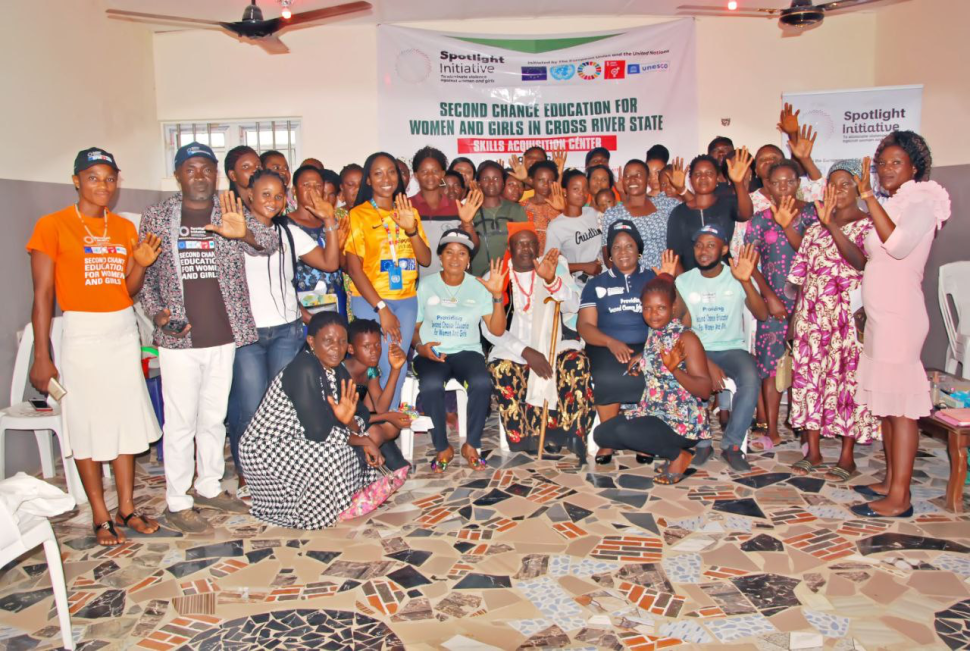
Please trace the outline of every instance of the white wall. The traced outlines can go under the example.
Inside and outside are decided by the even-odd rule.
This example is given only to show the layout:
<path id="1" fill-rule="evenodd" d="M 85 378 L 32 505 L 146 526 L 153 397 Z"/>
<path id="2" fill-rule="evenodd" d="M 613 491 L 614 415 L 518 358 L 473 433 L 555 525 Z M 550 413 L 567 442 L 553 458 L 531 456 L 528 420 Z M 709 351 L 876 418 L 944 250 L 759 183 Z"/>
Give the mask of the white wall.
<path id="1" fill-rule="evenodd" d="M 970 120 L 970 40 L 966 33 L 970 20 L 970 0 L 913 0 L 909 2 L 889 6 L 877 13 L 875 85 L 924 84 L 924 93 L 921 130 L 932 150 L 935 166 L 970 164 L 970 129 L 965 128 Z"/>
<path id="2" fill-rule="evenodd" d="M 0 158 L 0 178 L 47 182 L 70 183 L 74 157 L 79 150 L 93 146 L 103 147 L 115 155 L 122 170 L 122 187 L 157 189 L 162 172 L 160 132 L 155 113 L 155 102 L 152 35 L 148 27 L 105 19 L 103 0 L 32 0 L 28 2 L 3 2 L 4 34 L 0 44 L 4 98 L 0 105 L 0 138 L 8 152 L 17 153 Z"/>
<path id="3" fill-rule="evenodd" d="M 163 121 L 282 116 L 303 117 L 303 155 L 319 157 L 329 168 L 363 159 L 379 147 L 377 136 L 376 28 L 372 26 L 326 26 L 290 32 L 282 37 L 292 51 L 290 55 L 270 56 L 254 46 L 245 46 L 217 32 L 192 31 L 155 34 L 155 71 L 158 119 Z M 822 27 L 795 38 L 782 38 L 776 25 L 770 21 L 738 18 L 698 19 L 698 70 L 701 146 L 720 133 L 731 137 L 738 143 L 756 147 L 766 142 L 779 142 L 775 128 L 782 91 L 857 87 L 873 85 L 876 15 L 864 13 L 829 18 Z M 606 30 L 658 22 L 669 18 L 589 16 L 543 20 L 540 32 L 545 34 Z M 413 27 L 468 32 L 519 34 L 536 33 L 537 21 L 508 19 L 412 23 Z M 730 127 L 721 126 L 721 118 L 732 118 Z M 674 152 L 688 157 L 696 152 Z"/>

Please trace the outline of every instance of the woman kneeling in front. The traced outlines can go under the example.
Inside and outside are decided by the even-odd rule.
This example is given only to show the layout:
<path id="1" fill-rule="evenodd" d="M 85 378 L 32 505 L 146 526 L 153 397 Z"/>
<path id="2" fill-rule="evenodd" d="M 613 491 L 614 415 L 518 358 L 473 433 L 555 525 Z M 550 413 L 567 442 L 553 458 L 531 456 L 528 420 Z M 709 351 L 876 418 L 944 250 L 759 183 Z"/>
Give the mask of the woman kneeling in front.
<path id="1" fill-rule="evenodd" d="M 698 337 L 673 316 L 672 309 L 676 297 L 674 281 L 669 274 L 662 274 L 644 286 L 641 297 L 643 319 L 650 328 L 642 355 L 631 362 L 630 373 L 642 373 L 646 387 L 638 406 L 624 415 L 601 424 L 594 432 L 595 441 L 601 448 L 626 449 L 667 459 L 654 478 L 656 484 L 676 484 L 686 477 L 692 454 L 689 450 L 700 440 L 711 438 L 706 411 L 703 404 L 712 394 L 712 383 L 709 376 L 706 355 Z"/>
<path id="2" fill-rule="evenodd" d="M 353 380 L 342 364 L 348 349 L 346 320 L 338 313 L 322 312 L 313 316 L 308 326 L 307 345 L 272 382 L 240 442 L 239 456 L 252 496 L 252 515 L 276 526 L 305 529 L 318 529 L 333 525 L 351 505 L 357 495 L 382 477 L 379 469 L 385 463 L 377 444 L 369 437 L 369 412 L 359 403 Z"/>

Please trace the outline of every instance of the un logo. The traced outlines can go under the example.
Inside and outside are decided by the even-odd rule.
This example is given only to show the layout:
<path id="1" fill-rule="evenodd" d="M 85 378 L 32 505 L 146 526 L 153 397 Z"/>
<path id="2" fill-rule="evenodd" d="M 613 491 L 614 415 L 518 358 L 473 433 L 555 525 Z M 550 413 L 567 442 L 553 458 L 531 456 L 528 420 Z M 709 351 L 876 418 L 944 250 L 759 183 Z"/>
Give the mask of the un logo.
<path id="1" fill-rule="evenodd" d="M 555 66 L 551 68 L 551 74 L 554 79 L 559 80 L 568 80 L 574 76 L 576 69 L 573 64 Z"/>

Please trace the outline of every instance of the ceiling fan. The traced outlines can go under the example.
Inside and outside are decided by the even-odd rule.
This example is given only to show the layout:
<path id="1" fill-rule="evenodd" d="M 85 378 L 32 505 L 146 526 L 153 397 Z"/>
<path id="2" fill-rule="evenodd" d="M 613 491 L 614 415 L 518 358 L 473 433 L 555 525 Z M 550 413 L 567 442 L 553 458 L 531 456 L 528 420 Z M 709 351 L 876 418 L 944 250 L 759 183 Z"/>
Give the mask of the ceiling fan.
<path id="1" fill-rule="evenodd" d="M 677 9 L 677 13 L 700 16 L 727 16 L 777 18 L 783 26 L 799 28 L 806 28 L 822 23 L 827 12 L 832 12 L 852 9 L 882 0 L 835 0 L 818 4 L 813 4 L 812 0 L 791 0 L 791 7 L 770 9 L 764 8 L 741 8 L 739 2 L 725 3 L 734 7 L 722 5 L 680 5 Z"/>
<path id="2" fill-rule="evenodd" d="M 330 7 L 293 14 L 288 18 L 278 18 L 264 19 L 262 10 L 258 7 L 255 0 L 251 0 L 251 4 L 245 7 L 242 19 L 236 22 L 225 22 L 111 9 L 106 10 L 107 17 L 114 19 L 185 26 L 200 29 L 220 29 L 261 47 L 270 54 L 284 54 L 289 52 L 288 47 L 276 36 L 279 32 L 312 22 L 368 10 L 373 6 L 367 1 L 357 1 Z"/>

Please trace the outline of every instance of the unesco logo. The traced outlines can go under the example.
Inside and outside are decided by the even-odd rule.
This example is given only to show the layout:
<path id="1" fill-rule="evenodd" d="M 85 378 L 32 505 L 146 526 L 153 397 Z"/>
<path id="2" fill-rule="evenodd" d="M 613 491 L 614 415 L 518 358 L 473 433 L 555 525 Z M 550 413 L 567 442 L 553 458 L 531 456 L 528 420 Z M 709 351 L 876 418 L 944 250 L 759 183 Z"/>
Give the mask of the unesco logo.
<path id="1" fill-rule="evenodd" d="M 571 79 L 575 75 L 576 67 L 570 63 L 566 65 L 553 66 L 550 71 L 552 77 L 556 80 L 563 81 Z"/>
<path id="2" fill-rule="evenodd" d="M 593 61 L 587 61 L 579 64 L 577 73 L 579 77 L 585 80 L 593 80 L 599 78 L 602 74 L 603 69 L 600 63 Z"/>

